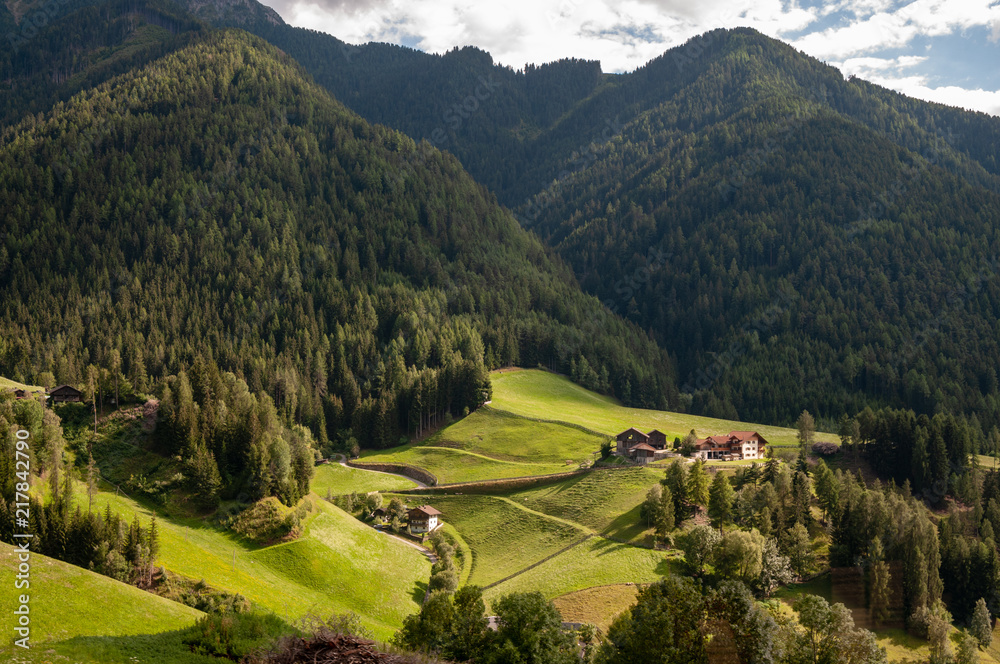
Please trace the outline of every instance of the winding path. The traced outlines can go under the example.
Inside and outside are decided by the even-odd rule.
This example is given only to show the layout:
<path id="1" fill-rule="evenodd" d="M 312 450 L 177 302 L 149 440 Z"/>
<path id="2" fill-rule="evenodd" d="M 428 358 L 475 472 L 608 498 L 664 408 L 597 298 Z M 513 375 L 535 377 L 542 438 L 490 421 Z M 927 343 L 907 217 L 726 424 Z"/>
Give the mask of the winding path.
<path id="1" fill-rule="evenodd" d="M 334 454 L 332 455 L 342 467 L 354 470 L 358 470 L 364 472 L 368 472 L 388 475 L 404 479 L 412 482 L 416 484 L 418 488 L 427 488 L 427 484 L 426 484 L 409 476 L 364 468 L 358 468 L 347 465 L 345 455 L 341 454 Z"/>
<path id="2" fill-rule="evenodd" d="M 376 528 L 376 530 L 393 539 L 418 550 L 427 557 L 432 564 L 436 563 L 438 559 L 435 553 L 431 550 L 416 543 L 381 529 Z"/>

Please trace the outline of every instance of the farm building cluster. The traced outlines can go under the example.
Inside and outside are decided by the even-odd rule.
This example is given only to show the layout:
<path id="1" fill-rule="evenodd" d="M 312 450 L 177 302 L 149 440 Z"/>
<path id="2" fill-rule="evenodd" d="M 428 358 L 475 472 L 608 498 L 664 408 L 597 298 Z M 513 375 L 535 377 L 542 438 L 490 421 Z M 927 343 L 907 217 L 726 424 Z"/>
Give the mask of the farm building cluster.
<path id="1" fill-rule="evenodd" d="M 443 513 L 427 504 L 407 510 L 407 532 L 411 535 L 424 535 L 432 532 L 442 525 L 441 517 Z M 372 513 L 372 517 L 378 519 L 385 519 L 390 516 L 390 512 L 388 508 L 383 506 L 375 509 Z"/>
<path id="2" fill-rule="evenodd" d="M 46 391 L 45 399 L 52 403 L 79 402 L 83 401 L 83 393 L 68 385 L 61 385 Z M 16 388 L 8 391 L 13 393 L 15 399 L 34 399 L 42 393 L 38 391 L 31 391 L 20 388 Z"/>
<path id="3" fill-rule="evenodd" d="M 756 459 L 763 459 L 767 442 L 761 435 L 753 431 L 733 431 L 725 435 L 710 436 L 696 441 L 694 455 L 705 460 L 722 460 L 726 461 Z M 633 427 L 617 435 L 616 454 L 629 458 L 639 464 L 646 464 L 664 458 L 672 453 L 667 449 L 666 434 L 654 429 L 647 434 Z"/>

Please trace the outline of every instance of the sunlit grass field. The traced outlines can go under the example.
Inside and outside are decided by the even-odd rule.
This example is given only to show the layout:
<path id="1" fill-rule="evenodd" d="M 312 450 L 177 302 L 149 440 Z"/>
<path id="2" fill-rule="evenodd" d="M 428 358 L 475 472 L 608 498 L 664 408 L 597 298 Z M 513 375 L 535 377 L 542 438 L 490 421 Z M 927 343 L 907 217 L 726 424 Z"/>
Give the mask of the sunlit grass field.
<path id="1" fill-rule="evenodd" d="M 502 498 L 487 496 L 428 496 L 426 502 L 442 512 L 443 521 L 452 526 L 459 532 L 471 551 L 473 561 L 468 583 L 483 586 L 504 578 L 585 537 L 589 533 L 582 528 L 521 508 Z M 405 496 L 412 504 L 424 501 Z"/>
<path id="2" fill-rule="evenodd" d="M 405 478 L 386 474 L 382 474 L 343 466 L 338 463 L 333 462 L 316 467 L 311 486 L 313 492 L 324 497 L 328 491 L 335 496 L 356 492 L 361 493 L 367 493 L 373 491 L 396 491 L 416 487 L 416 483 Z"/>
<path id="3" fill-rule="evenodd" d="M 0 632 L 4 638 L 0 647 L 0 660 L 38 662 L 71 661 L 125 664 L 138 660 L 185 664 L 209 664 L 212 658 L 193 655 L 181 641 L 180 631 L 192 625 L 203 614 L 199 611 L 98 574 L 39 554 L 30 554 L 30 588 L 15 591 L 14 576 L 17 563 L 15 547 L 0 542 L 0 582 L 5 590 L 0 595 L 0 611 L 6 617 Z M 30 594 L 31 650 L 13 647 L 13 612 L 17 606 L 16 599 L 22 592 Z"/>
<path id="4" fill-rule="evenodd" d="M 755 430 L 769 442 L 776 445 L 797 445 L 796 429 L 725 420 L 680 413 L 625 407 L 612 398 L 589 391 L 560 375 L 534 369 L 497 372 L 491 374 L 493 389 L 493 407 L 527 417 L 559 420 L 580 425 L 607 435 L 614 435 L 632 426 L 647 431 L 655 428 L 666 433 L 670 442 L 675 437 L 683 438 L 693 428 L 700 437 L 726 433 L 733 430 Z M 833 434 L 819 434 L 820 439 L 837 440 Z"/>
<path id="5" fill-rule="evenodd" d="M 231 532 L 209 524 L 197 517 L 158 518 L 160 551 L 157 563 L 169 571 L 194 579 L 204 579 L 210 586 L 243 595 L 256 604 L 291 622 L 308 613 L 324 615 L 354 611 L 379 638 L 387 638 L 400 627 L 405 616 L 418 610 L 430 572 L 430 562 L 418 551 L 379 533 L 323 500 L 314 497 L 315 509 L 305 526 L 305 531 L 299 540 L 266 548 L 248 543 Z M 136 513 L 145 525 L 154 512 L 132 499 L 101 491 L 94 500 L 94 508 L 103 512 L 106 504 L 129 521 Z M 86 496 L 81 494 L 76 498 L 86 509 Z"/>
<path id="6" fill-rule="evenodd" d="M 594 537 L 538 566 L 487 590 L 483 595 L 487 602 L 495 601 L 502 594 L 513 592 L 540 591 L 549 599 L 568 593 L 596 586 L 626 583 L 650 583 L 658 581 L 673 568 L 671 560 L 681 556 L 679 552 L 656 551 L 613 542 L 599 537 Z"/>
<path id="7" fill-rule="evenodd" d="M 639 517 L 639 509 L 649 489 L 664 477 L 662 469 L 629 468 L 621 470 L 598 471 L 565 480 L 558 483 L 508 494 L 511 499 L 532 509 L 579 523 L 601 533 L 623 540 L 641 540 L 648 529 Z"/>

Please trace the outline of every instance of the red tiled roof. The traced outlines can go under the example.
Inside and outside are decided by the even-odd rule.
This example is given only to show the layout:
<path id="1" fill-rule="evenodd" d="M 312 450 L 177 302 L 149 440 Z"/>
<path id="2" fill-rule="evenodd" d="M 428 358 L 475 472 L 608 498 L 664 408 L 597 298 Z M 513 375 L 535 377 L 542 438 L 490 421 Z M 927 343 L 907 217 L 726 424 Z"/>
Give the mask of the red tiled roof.
<path id="1" fill-rule="evenodd" d="M 645 443 L 640 443 L 630 448 L 633 450 L 646 450 L 654 452 L 657 450 L 649 445 Z"/>
<path id="2" fill-rule="evenodd" d="M 417 507 L 410 510 L 409 515 L 413 516 L 416 512 L 424 515 L 428 517 L 441 515 L 442 513 L 432 507 L 428 505 L 422 505 L 424 506 Z"/>
<path id="3" fill-rule="evenodd" d="M 756 437 L 761 443 L 767 444 L 767 441 L 758 433 L 754 431 L 734 431 L 730 432 L 730 436 L 736 437 L 742 441 L 748 440 Z"/>

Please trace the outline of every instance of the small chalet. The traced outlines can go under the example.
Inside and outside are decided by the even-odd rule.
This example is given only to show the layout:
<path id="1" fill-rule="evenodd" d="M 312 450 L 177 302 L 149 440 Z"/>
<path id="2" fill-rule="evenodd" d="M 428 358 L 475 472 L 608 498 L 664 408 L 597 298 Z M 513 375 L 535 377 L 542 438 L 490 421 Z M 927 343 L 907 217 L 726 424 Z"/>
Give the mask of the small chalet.
<path id="1" fill-rule="evenodd" d="M 68 385 L 62 385 L 47 391 L 52 403 L 77 402 L 82 402 L 82 392 Z"/>
<path id="2" fill-rule="evenodd" d="M 639 444 L 648 442 L 648 435 L 632 427 L 621 433 L 616 436 L 617 444 L 617 452 L 620 454 L 626 454 L 633 447 Z"/>
<path id="3" fill-rule="evenodd" d="M 763 459 L 767 442 L 758 432 L 746 431 L 734 431 L 726 435 L 711 436 L 697 441 L 695 450 L 695 454 L 705 460 L 736 460 Z"/>
<path id="4" fill-rule="evenodd" d="M 646 434 L 648 437 L 647 444 L 658 450 L 666 449 L 666 441 L 667 439 L 666 434 L 655 429 Z"/>
<path id="5" fill-rule="evenodd" d="M 629 455 L 638 463 L 643 465 L 652 462 L 656 454 L 656 449 L 647 443 L 641 443 L 629 449 Z"/>
<path id="6" fill-rule="evenodd" d="M 428 505 L 425 505 L 408 510 L 408 530 L 411 535 L 427 533 L 431 532 L 440 526 L 441 522 L 439 518 L 441 514 L 438 510 Z"/>

